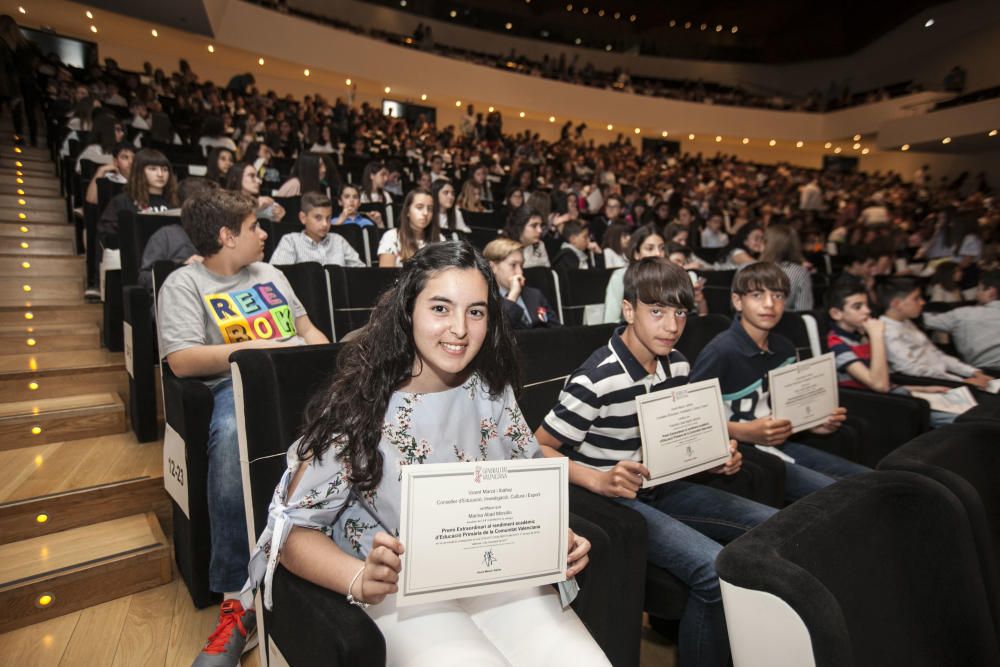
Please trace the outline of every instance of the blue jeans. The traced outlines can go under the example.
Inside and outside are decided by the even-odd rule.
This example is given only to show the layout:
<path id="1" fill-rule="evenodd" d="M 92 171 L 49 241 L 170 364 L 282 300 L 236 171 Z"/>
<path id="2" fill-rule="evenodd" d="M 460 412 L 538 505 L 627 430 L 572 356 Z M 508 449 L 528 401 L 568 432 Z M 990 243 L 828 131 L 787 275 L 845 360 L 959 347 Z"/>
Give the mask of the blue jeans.
<path id="1" fill-rule="evenodd" d="M 214 406 L 209 429 L 207 490 L 211 540 L 211 552 L 209 572 L 209 586 L 212 591 L 220 593 L 239 591 L 246 581 L 248 574 L 249 551 L 233 391 L 231 377 L 212 387 Z"/>
<path id="2" fill-rule="evenodd" d="M 778 510 L 726 492 L 680 480 L 641 491 L 636 499 L 617 498 L 618 502 L 639 512 L 646 520 L 648 532 L 648 561 L 667 570 L 684 582 L 689 587 L 689 596 L 679 627 L 679 664 L 685 667 L 725 667 L 729 658 L 729 645 L 719 583 L 714 564 L 721 547 L 718 541 L 731 541 L 772 516 Z"/>
<path id="3" fill-rule="evenodd" d="M 793 442 L 787 442 L 776 449 L 796 460 L 794 464 L 785 462 L 786 477 L 785 484 L 785 496 L 790 503 L 834 483 L 839 479 L 872 471 L 869 468 L 813 447 Z"/>

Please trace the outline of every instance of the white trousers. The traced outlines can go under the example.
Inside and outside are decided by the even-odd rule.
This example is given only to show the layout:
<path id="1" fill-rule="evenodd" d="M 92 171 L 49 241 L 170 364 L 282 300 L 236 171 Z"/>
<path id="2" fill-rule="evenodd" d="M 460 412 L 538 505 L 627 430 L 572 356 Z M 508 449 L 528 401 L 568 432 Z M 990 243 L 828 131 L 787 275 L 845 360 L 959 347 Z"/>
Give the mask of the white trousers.
<path id="1" fill-rule="evenodd" d="M 545 586 L 504 593 L 493 594 L 397 609 L 394 595 L 367 610 L 383 634 L 387 647 L 387 667 L 450 666 L 503 667 L 536 667 L 568 664 L 577 667 L 610 667 L 610 663 L 573 610 L 562 608 L 558 592 L 550 586 Z"/>
<path id="2" fill-rule="evenodd" d="M 105 275 L 107 271 L 116 270 L 121 270 L 121 258 L 119 249 L 110 249 L 104 248 L 100 262 L 99 268 L 100 286 L 101 300 L 105 302 Z"/>

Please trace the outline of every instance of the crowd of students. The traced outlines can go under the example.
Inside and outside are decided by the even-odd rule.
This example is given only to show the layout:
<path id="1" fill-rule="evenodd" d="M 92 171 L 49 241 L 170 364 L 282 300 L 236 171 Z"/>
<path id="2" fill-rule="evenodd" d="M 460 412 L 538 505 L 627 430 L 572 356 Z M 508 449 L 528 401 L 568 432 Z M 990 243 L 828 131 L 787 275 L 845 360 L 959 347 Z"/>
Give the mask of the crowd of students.
<path id="1" fill-rule="evenodd" d="M 868 468 L 815 447 L 810 438 L 853 437 L 841 407 L 811 434 L 792 437 L 790 422 L 772 418 L 766 373 L 798 358 L 791 342 L 774 332 L 785 310 L 814 310 L 813 294 L 823 292 L 831 325 L 827 337 L 843 384 L 879 392 L 910 390 L 892 384 L 891 371 L 988 388 L 1000 366 L 1000 345 L 986 324 L 1000 320 L 999 207 L 983 179 L 932 179 L 926 168 L 907 181 L 896 174 L 859 174 L 747 163 L 725 156 L 642 154 L 626 140 L 600 146 L 568 135 L 552 143 L 528 132 L 511 136 L 473 120 L 463 129 L 383 117 L 378 110 L 314 96 L 299 100 L 258 93 L 246 80 L 221 90 L 182 66 L 179 73 L 75 72 L 53 63 L 47 107 L 101 167 L 90 176 L 124 185 L 101 214 L 100 244 L 110 254 L 118 247 L 118 211 L 180 213 L 180 222 L 150 239 L 142 264 L 147 272 L 157 258 L 183 262 L 159 290 L 157 319 L 161 357 L 175 375 L 202 379 L 215 399 L 209 441 L 210 587 L 225 596 L 219 624 L 196 665 L 236 664 L 256 623 L 251 596 L 277 563 L 364 606 L 386 637 L 390 663 L 540 664 L 560 658 L 593 665 L 607 662 L 581 623 L 548 589 L 444 603 L 412 616 L 396 609 L 392 600 L 405 547 L 398 541 L 398 464 L 568 455 L 571 482 L 639 511 L 649 526 L 649 560 L 676 575 L 690 590 L 678 635 L 681 665 L 725 665 L 730 651 L 714 559 L 723 544 L 771 517 L 778 510 L 693 479 L 645 489 L 634 396 L 712 377 L 720 380 L 732 440 L 730 459 L 716 474 L 738 477 L 745 459 L 783 468 L 787 503 Z M 309 406 L 303 438 L 289 448 L 289 468 L 278 485 L 267 529 L 252 556 L 247 547 L 229 356 L 233 350 L 326 343 L 277 265 L 307 262 L 361 266 L 365 262 L 336 229 L 353 223 L 378 230 L 377 266 L 402 268 L 399 279 L 378 301 L 369 323 L 346 343 L 339 372 Z M 563 272 L 610 268 L 603 319 L 621 326 L 573 375 L 533 436 L 517 407 L 520 378 L 512 330 L 559 325 L 559 314 L 523 275 L 532 266 Z M 689 360 L 675 349 L 689 319 L 709 313 L 704 275 L 732 270 L 732 325 Z M 140 122 L 143 110 L 165 110 L 178 136 L 207 156 L 206 175 L 177 181 L 168 156 L 153 147 Z M 939 286 L 971 305 L 922 316 L 927 276 L 947 265 Z M 479 251 L 467 242 L 472 230 L 464 219 L 487 211 L 503 219 L 502 229 Z M 264 263 L 265 235 L 258 218 L 294 227 Z M 568 577 L 588 565 L 588 540 L 571 534 Z M 936 347 L 919 326 L 945 333 L 962 361 Z M 136 112 L 129 124 L 107 99 L 111 90 Z M 279 197 L 299 196 L 298 220 L 288 219 Z M 112 146 L 89 131 L 111 118 Z M 359 186 L 340 176 L 357 162 L 365 163 Z M 202 114 L 220 119 L 222 128 L 197 124 Z M 229 142 L 203 142 L 217 133 Z"/>

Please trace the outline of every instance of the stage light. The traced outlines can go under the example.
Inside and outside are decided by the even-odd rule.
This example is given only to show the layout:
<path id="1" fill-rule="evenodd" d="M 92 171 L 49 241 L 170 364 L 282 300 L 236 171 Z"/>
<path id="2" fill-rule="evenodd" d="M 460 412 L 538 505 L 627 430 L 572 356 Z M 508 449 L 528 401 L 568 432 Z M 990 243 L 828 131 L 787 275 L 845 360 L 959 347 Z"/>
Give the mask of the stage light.
<path id="1" fill-rule="evenodd" d="M 158 32 L 156 29 L 152 29 L 151 32 L 152 36 L 155 38 L 159 37 L 158 36 Z"/>
<path id="2" fill-rule="evenodd" d="M 265 59 L 262 57 L 261 56 L 258 60 L 258 64 L 262 67 L 265 63 Z"/>
<path id="3" fill-rule="evenodd" d="M 800 140 L 801 141 L 797 141 L 795 145 L 797 149 L 798 148 L 802 148 L 804 146 L 804 142 Z"/>
<path id="4" fill-rule="evenodd" d="M 91 11 L 90 12 L 89 10 L 85 12 L 86 17 L 89 19 L 93 19 L 94 17 Z"/>
<path id="5" fill-rule="evenodd" d="M 832 143 L 831 142 L 827 142 L 824 144 L 824 148 L 829 149 L 832 147 Z"/>
<path id="6" fill-rule="evenodd" d="M 457 11 L 455 10 L 451 10 L 450 13 L 450 17 L 452 18 L 456 18 L 457 16 Z"/>
<path id="7" fill-rule="evenodd" d="M 384 92 L 385 94 L 389 94 L 391 91 L 391 87 L 389 86 L 385 86 L 384 88 Z"/>
<path id="8" fill-rule="evenodd" d="M 840 148 L 839 146 L 834 149 L 834 153 L 836 154 L 840 154 L 842 151 L 841 146 Z"/>
<path id="9" fill-rule="evenodd" d="M 910 150 L 910 145 L 908 144 L 904 144 L 900 147 L 902 151 L 906 151 Z"/>
<path id="10" fill-rule="evenodd" d="M 665 138 L 669 136 L 669 132 L 664 130 L 664 131 L 661 132 L 661 137 Z"/>
<path id="11" fill-rule="evenodd" d="M 933 18 L 929 18 L 924 24 L 925 29 L 926 28 L 930 28 L 935 24 L 935 20 Z"/>
<path id="12" fill-rule="evenodd" d="M 518 113 L 520 118 L 525 118 L 526 113 L 522 111 Z"/>
<path id="13" fill-rule="evenodd" d="M 993 137 L 997 135 L 998 134 L 998 130 L 996 129 L 994 129 L 989 132 L 988 131 L 988 136 L 991 137 Z"/>
<path id="14" fill-rule="evenodd" d="M 635 128 L 634 130 L 634 134 L 638 135 L 641 133 L 641 129 L 639 128 Z"/>
<path id="15" fill-rule="evenodd" d="M 505 25 L 505 29 L 507 30 L 511 30 L 512 28 L 513 27 L 511 22 L 507 22 Z"/>
<path id="16" fill-rule="evenodd" d="M 749 138 L 744 137 L 742 140 L 742 144 L 746 145 L 747 144 L 750 142 Z"/>
<path id="17" fill-rule="evenodd" d="M 775 139 L 771 139 L 768 144 L 770 147 L 774 147 L 776 145 L 776 141 Z"/>
<path id="18" fill-rule="evenodd" d="M 426 94 L 422 94 L 421 97 L 421 101 L 425 101 L 427 100 L 427 96 Z"/>
<path id="19" fill-rule="evenodd" d="M 862 155 L 866 155 L 870 153 L 870 149 L 866 147 L 867 148 L 862 149 L 861 153 Z"/>
<path id="20" fill-rule="evenodd" d="M 209 44 L 207 47 L 207 49 L 209 53 L 213 53 L 215 52 L 215 48 L 214 45 Z"/>
<path id="21" fill-rule="evenodd" d="M 552 123 L 554 123 L 556 119 L 554 116 L 550 116 L 549 118 L 549 122 Z"/>
<path id="22" fill-rule="evenodd" d="M 720 24 L 721 25 L 717 25 L 715 29 L 717 33 L 722 32 L 723 28 L 724 27 Z"/>
<path id="23" fill-rule="evenodd" d="M 731 33 L 735 35 L 738 31 L 738 26 L 733 26 L 731 29 Z"/>
<path id="24" fill-rule="evenodd" d="M 721 135 L 717 135 L 715 138 L 715 140 L 717 143 L 722 141 L 722 137 Z"/>
<path id="25" fill-rule="evenodd" d="M 852 145 L 853 150 L 858 150 L 861 148 L 861 144 L 856 142 Z"/>
<path id="26" fill-rule="evenodd" d="M 91 25 L 90 28 L 90 30 L 91 32 L 96 34 L 98 31 L 97 27 L 95 25 Z"/>
<path id="27" fill-rule="evenodd" d="M 607 130 L 610 131 L 614 130 L 613 129 L 613 125 L 612 124 L 608 124 L 607 126 Z"/>
<path id="28" fill-rule="evenodd" d="M 951 137 L 946 137 L 942 139 L 941 143 L 945 145 L 950 144 L 952 140 Z"/>
<path id="29" fill-rule="evenodd" d="M 853 137 L 853 141 L 855 142 L 859 142 L 861 140 L 862 136 L 859 134 L 855 134 Z"/>
<path id="30" fill-rule="evenodd" d="M 305 70 L 304 68 L 304 76 L 309 77 L 310 75 L 310 71 L 307 67 Z"/>

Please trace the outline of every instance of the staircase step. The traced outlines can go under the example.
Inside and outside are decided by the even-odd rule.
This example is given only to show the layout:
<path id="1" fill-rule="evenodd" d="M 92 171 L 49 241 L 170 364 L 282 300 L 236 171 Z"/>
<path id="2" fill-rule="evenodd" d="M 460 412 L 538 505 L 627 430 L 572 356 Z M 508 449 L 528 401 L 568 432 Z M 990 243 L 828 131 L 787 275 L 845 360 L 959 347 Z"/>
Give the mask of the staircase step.
<path id="1" fill-rule="evenodd" d="M 47 161 L 51 161 L 51 155 L 47 149 L 39 147 L 17 145 L 6 142 L 0 145 L 0 158 L 7 158 L 14 159 L 19 156 L 26 158 Z"/>
<path id="2" fill-rule="evenodd" d="M 74 227 L 64 222 L 57 223 L 35 222 L 25 220 L 20 222 L 0 222 L 0 237 L 29 241 L 41 239 L 58 239 L 75 240 L 75 231 Z"/>
<path id="3" fill-rule="evenodd" d="M 141 512 L 154 511 L 169 534 L 172 511 L 169 497 L 163 487 L 162 442 L 138 443 L 131 431 L 10 450 L 0 450 L 0 467 L 6 471 L 0 482 L 0 544 L 60 531 Z"/>
<path id="4" fill-rule="evenodd" d="M 68 324 L 101 324 L 103 320 L 102 304 L 86 304 L 82 303 L 70 306 L 33 305 L 29 307 L 24 307 L 23 303 L 16 306 L 0 307 L 0 327 L 37 326 L 44 326 Z"/>
<path id="5" fill-rule="evenodd" d="M 14 177 L 0 179 L 0 193 L 8 195 L 31 196 L 61 197 L 58 179 L 54 179 L 32 178 L 29 185 L 24 178 L 25 177 Z M 16 182 L 19 179 L 21 183 Z"/>
<path id="6" fill-rule="evenodd" d="M 17 177 L 19 172 L 25 176 L 45 176 L 56 177 L 56 171 L 54 163 L 29 160 L 8 160 L 0 161 L 0 178 Z"/>
<path id="7" fill-rule="evenodd" d="M 51 173 L 26 173 L 21 169 L 5 168 L 0 165 L 0 183 L 16 188 L 25 189 L 27 193 L 36 194 L 35 190 L 48 192 L 53 191 L 60 192 L 60 180 L 53 170 Z"/>
<path id="8" fill-rule="evenodd" d="M 95 350 L 101 348 L 100 329 L 97 325 L 70 325 L 34 326 L 29 324 L 28 326 L 14 327 L 0 327 L 0 355 L 67 351 L 72 350 Z M 4 407 L 0 403 L 0 410 Z"/>
<path id="9" fill-rule="evenodd" d="M 31 211 L 19 210 L 8 208 L 0 208 L 0 222 L 4 222 L 21 224 L 42 223 L 56 223 L 67 224 L 67 213 L 65 208 L 59 210 Z"/>
<path id="10" fill-rule="evenodd" d="M 153 513 L 138 514 L 0 546 L 0 632 L 4 632 L 170 582 L 172 576 L 170 546 Z M 40 601 L 49 601 L 42 607 Z"/>
<path id="11" fill-rule="evenodd" d="M 57 238 L 27 239 L 0 237 L 0 254 L 29 255 L 75 255 L 75 243 L 73 239 Z"/>
<path id="12" fill-rule="evenodd" d="M 0 277 L 0 307 L 13 307 L 22 306 L 26 308 L 42 305 L 63 305 L 68 306 L 83 304 L 83 277 L 76 281 L 71 281 L 66 277 L 52 277 L 34 278 L 30 280 L 20 279 L 13 277 Z M 31 261 L 27 256 L 26 261 Z"/>
<path id="13" fill-rule="evenodd" d="M 5 403 L 0 404 L 0 449 L 10 449 L 33 446 L 38 444 L 120 433 L 125 430 L 125 405 L 116 393 L 80 394 L 67 397 Z"/>
<path id="14" fill-rule="evenodd" d="M 126 395 L 128 386 L 123 353 L 110 353 L 105 350 L 80 350 L 74 351 L 8 355 L 0 355 L 0 402 L 25 400 L 26 392 L 33 400 L 77 395 L 82 387 L 93 393 L 111 392 Z"/>
<path id="15" fill-rule="evenodd" d="M 65 200 L 60 197 L 44 196 L 38 195 L 26 196 L 21 196 L 16 195 L 0 195 L 0 208 L 23 210 L 27 212 L 47 210 L 46 211 L 56 210 L 57 211 L 65 210 Z"/>
<path id="16" fill-rule="evenodd" d="M 0 255 L 0 277 L 18 278 L 53 277 L 81 278 L 85 277 L 85 258 L 81 256 L 29 256 L 21 257 Z"/>

